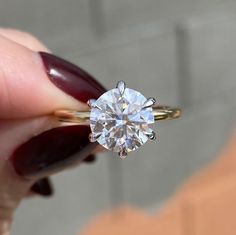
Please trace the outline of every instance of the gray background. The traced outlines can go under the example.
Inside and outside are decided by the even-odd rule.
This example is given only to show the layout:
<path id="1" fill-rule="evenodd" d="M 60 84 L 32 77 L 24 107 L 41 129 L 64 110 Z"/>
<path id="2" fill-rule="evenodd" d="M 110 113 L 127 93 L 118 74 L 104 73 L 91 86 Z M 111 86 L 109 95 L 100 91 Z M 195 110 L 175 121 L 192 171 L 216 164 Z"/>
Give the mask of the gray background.
<path id="1" fill-rule="evenodd" d="M 98 163 L 59 174 L 53 177 L 56 190 L 55 196 L 48 200 L 38 198 L 25 201 L 18 210 L 13 228 L 13 235 L 53 235 L 76 234 L 94 216 L 104 210 L 121 203 L 128 203 L 146 208 L 151 211 L 160 206 L 189 176 L 214 159 L 230 137 L 234 126 L 236 101 L 236 1 L 222 0 L 86 0 L 42 0 L 38 1 L 28 0 L 0 0 L 0 25 L 4 27 L 12 27 L 31 32 L 47 44 L 53 52 L 76 63 L 94 75 L 109 88 L 113 88 L 117 81 L 122 79 L 126 81 L 128 86 L 141 91 L 147 96 L 155 96 L 160 104 L 178 105 L 183 108 L 184 114 L 181 119 L 171 122 L 161 122 L 156 125 L 157 143 L 149 143 L 122 162 L 109 153 L 99 155 Z"/>

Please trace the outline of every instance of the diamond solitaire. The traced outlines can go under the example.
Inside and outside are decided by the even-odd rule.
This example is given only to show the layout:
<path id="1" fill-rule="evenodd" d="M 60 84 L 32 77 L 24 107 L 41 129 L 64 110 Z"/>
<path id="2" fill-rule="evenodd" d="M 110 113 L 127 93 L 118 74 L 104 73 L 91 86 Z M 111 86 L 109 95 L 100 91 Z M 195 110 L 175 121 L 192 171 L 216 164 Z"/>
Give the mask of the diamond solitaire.
<path id="1" fill-rule="evenodd" d="M 149 139 L 155 139 L 155 134 L 152 129 L 149 128 L 149 124 L 154 123 L 154 116 L 152 107 L 155 102 L 154 98 L 147 99 L 139 92 L 129 88 L 126 88 L 125 82 L 121 81 L 117 83 L 117 88 L 108 91 L 102 95 L 96 100 L 89 100 L 88 103 L 91 109 L 90 118 L 90 126 L 91 128 L 90 141 L 94 142 L 97 141 L 106 148 L 115 152 L 118 152 L 121 158 L 125 158 L 128 152 L 135 150 L 145 143 Z"/>
<path id="2" fill-rule="evenodd" d="M 159 120 L 167 120 L 179 118 L 181 115 L 181 109 L 167 106 L 154 106 L 155 102 L 155 98 L 146 98 L 139 92 L 129 88 L 126 88 L 125 82 L 119 81 L 115 89 L 107 91 L 96 100 L 91 99 L 88 102 L 90 109 L 89 111 L 83 111 L 63 109 L 57 110 L 54 113 L 58 120 L 64 124 L 69 123 L 81 125 L 90 125 L 91 131 L 89 138 L 91 142 L 97 141 L 99 144 L 112 151 L 118 152 L 121 158 L 125 158 L 128 153 L 135 150 L 147 142 L 148 139 L 154 140 L 156 136 L 153 130 L 148 126 Z"/>

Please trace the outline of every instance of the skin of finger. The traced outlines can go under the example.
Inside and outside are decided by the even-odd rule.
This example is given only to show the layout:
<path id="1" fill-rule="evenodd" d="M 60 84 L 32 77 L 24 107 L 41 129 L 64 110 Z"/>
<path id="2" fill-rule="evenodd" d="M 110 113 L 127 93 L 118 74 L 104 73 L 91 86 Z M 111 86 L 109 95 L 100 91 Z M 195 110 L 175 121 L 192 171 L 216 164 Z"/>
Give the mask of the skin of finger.
<path id="1" fill-rule="evenodd" d="M 81 103 L 63 92 L 61 90 L 51 83 L 46 74 L 41 60 L 38 54 L 29 49 L 14 42 L 4 37 L 0 37 L 0 55 L 1 53 L 0 62 L 0 119 L 5 119 L 24 118 L 42 115 L 46 115 L 52 113 L 55 109 L 64 108 L 82 110 L 88 109 L 86 105 Z"/>
<path id="2" fill-rule="evenodd" d="M 0 121 L 0 141 L 1 145 L 0 174 L 0 203 L 0 234 L 9 234 L 10 227 L 12 220 L 14 210 L 16 209 L 22 198 L 29 194 L 29 189 L 33 182 L 23 180 L 18 177 L 10 164 L 6 161 L 7 157 L 11 154 L 12 150 L 12 146 L 16 146 L 23 140 L 28 138 L 33 133 L 29 133 L 32 129 L 36 132 L 42 131 L 42 124 L 44 123 L 46 129 L 49 123 L 45 120 L 24 120 L 19 126 L 19 121 Z M 14 30 L 7 29 L 0 29 L 0 34 L 9 39 L 23 45 L 28 47 L 30 49 L 38 51 L 44 50 L 47 51 L 47 48 L 36 39 L 28 34 Z M 26 123 L 28 128 L 25 127 Z"/>
<path id="3" fill-rule="evenodd" d="M 18 44 L 20 40 L 12 34 L 11 35 L 17 43 L 4 37 L 0 37 L 1 48 L 0 49 L 1 56 L 0 61 L 0 95 L 3 100 L 0 99 L 1 114 L 4 114 L 5 119 L 0 119 L 0 147 L 1 151 L 0 158 L 0 234 L 8 234 L 10 227 L 14 211 L 18 206 L 22 198 L 28 195 L 28 191 L 31 186 L 37 179 L 31 180 L 26 180 L 16 174 L 8 159 L 12 152 L 17 146 L 31 138 L 32 136 L 58 125 L 53 118 L 49 117 L 28 118 L 28 116 L 35 116 L 42 113 L 50 112 L 63 104 L 63 107 L 72 108 L 80 106 L 79 102 L 70 97 L 59 90 L 50 83 L 43 69 L 41 62 L 33 52 L 25 47 Z M 40 45 L 34 45 L 31 42 L 31 49 L 37 50 L 42 49 Z M 25 102 L 16 103 L 22 98 Z M 17 93 L 16 88 L 22 90 Z M 17 119 L 17 117 L 24 117 L 24 119 Z M 4 79 L 7 79 L 8 85 Z M 38 89 L 42 91 L 37 93 Z M 8 118 L 16 118 L 12 120 Z M 16 94 L 13 94 L 15 89 Z M 44 99 L 45 95 L 48 98 Z M 14 112 L 10 112 L 12 109 Z M 5 103 L 6 105 L 1 105 Z"/>
<path id="4" fill-rule="evenodd" d="M 50 50 L 41 42 L 35 37 L 29 33 L 27 32 L 17 30 L 8 28 L 0 28 L 0 35 L 9 39 L 32 50 L 35 51 L 43 51 L 50 52 Z"/>
<path id="5" fill-rule="evenodd" d="M 28 195 L 29 189 L 37 179 L 27 180 L 23 178 L 16 174 L 14 169 L 8 158 L 12 153 L 16 146 L 20 145 L 22 142 L 26 141 L 32 137 L 32 135 L 36 135 L 46 130 L 51 128 L 57 124 L 54 120 L 47 117 L 39 117 L 41 118 L 36 118 L 17 120 L 4 120 L 0 121 L 0 147 L 1 151 L 0 158 L 0 234 L 4 234 L 8 230 L 10 229 L 10 225 L 12 220 L 14 211 L 18 206 L 22 198 Z"/>
<path id="6" fill-rule="evenodd" d="M 34 51 L 41 51 L 50 52 L 50 50 L 40 41 L 34 36 L 31 34 L 27 32 L 9 28 L 0 28 L 0 35 L 9 39 Z M 31 189 L 29 189 L 27 194 L 26 197 L 31 197 L 37 195 L 38 195 L 38 193 L 34 193 Z M 11 123 L 8 123 L 8 125 L 11 125 Z M 9 149 L 9 145 L 7 145 L 8 147 Z M 26 134 L 26 132 L 23 133 Z"/>

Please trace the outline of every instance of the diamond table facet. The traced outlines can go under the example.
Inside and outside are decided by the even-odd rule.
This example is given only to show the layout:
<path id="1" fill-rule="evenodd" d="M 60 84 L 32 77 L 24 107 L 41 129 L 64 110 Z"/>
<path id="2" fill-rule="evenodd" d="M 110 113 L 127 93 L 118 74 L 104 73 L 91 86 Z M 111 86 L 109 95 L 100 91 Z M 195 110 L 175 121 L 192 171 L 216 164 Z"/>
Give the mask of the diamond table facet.
<path id="1" fill-rule="evenodd" d="M 121 156 L 125 156 L 127 153 L 136 149 L 143 145 L 153 133 L 152 129 L 149 128 L 149 124 L 154 123 L 154 117 L 152 107 L 146 105 L 148 99 L 146 98 L 139 92 L 129 88 L 122 88 L 122 93 L 121 90 L 122 84 L 118 84 L 117 88 L 111 90 L 105 93 L 96 100 L 91 107 L 90 122 L 91 132 L 92 138 L 97 140 L 104 147 L 115 152 L 119 152 Z"/>

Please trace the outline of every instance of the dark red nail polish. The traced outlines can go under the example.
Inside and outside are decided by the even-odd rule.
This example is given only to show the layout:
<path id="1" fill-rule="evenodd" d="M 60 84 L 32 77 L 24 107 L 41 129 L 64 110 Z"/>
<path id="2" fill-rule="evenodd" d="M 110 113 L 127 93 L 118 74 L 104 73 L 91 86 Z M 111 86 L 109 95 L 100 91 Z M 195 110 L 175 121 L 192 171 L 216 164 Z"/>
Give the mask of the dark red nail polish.
<path id="1" fill-rule="evenodd" d="M 45 132 L 37 136 L 35 136 L 27 142 L 18 147 L 14 152 L 11 159 L 17 173 L 29 178 L 34 177 L 42 178 L 49 174 L 59 171 L 78 162 L 82 161 L 93 151 L 97 144 L 95 143 L 90 143 L 88 136 L 90 132 L 90 127 L 88 126 L 76 125 L 78 126 L 68 126 L 56 128 Z M 39 52 L 49 78 L 56 86 L 66 93 L 72 96 L 76 99 L 82 102 L 86 102 L 90 99 L 96 99 L 107 90 L 90 75 L 79 67 L 56 56 L 43 52 Z M 87 162 L 93 160 L 92 158 L 88 158 Z"/>
<path id="2" fill-rule="evenodd" d="M 47 131 L 39 135 L 32 138 L 27 142 L 23 144 L 15 150 L 11 158 L 14 167 L 17 173 L 27 178 L 38 177 L 44 177 L 49 174 L 59 171 L 67 167 L 75 164 L 82 161 L 94 150 L 98 143 L 91 143 L 88 138 L 90 131 L 90 126 L 75 125 L 77 126 L 68 126 L 56 128 Z"/>
<path id="3" fill-rule="evenodd" d="M 46 72 L 51 80 L 55 85 L 66 93 L 72 96 L 78 100 L 85 103 L 90 99 L 96 99 L 107 90 L 99 83 L 89 74 L 85 71 L 77 66 L 69 62 L 54 55 L 43 52 L 39 52 L 45 67 Z"/>
<path id="4" fill-rule="evenodd" d="M 96 156 L 92 154 L 88 156 L 84 159 L 84 162 L 89 163 L 94 163 L 96 160 Z"/>
<path id="5" fill-rule="evenodd" d="M 53 195 L 53 190 L 52 183 L 51 183 L 49 178 L 45 178 L 38 180 L 36 183 L 35 182 L 31 188 L 31 192 L 32 190 L 33 192 L 45 197 L 48 197 Z"/>

